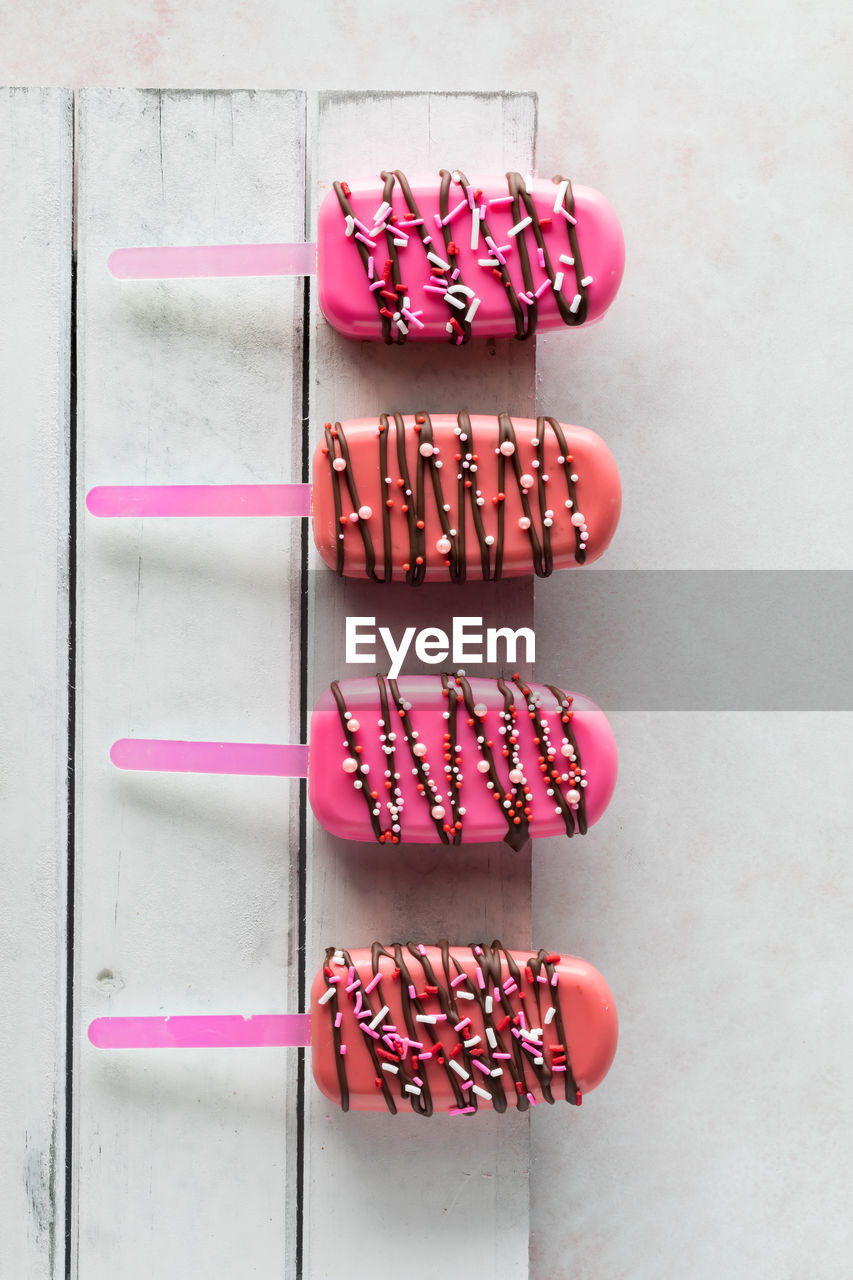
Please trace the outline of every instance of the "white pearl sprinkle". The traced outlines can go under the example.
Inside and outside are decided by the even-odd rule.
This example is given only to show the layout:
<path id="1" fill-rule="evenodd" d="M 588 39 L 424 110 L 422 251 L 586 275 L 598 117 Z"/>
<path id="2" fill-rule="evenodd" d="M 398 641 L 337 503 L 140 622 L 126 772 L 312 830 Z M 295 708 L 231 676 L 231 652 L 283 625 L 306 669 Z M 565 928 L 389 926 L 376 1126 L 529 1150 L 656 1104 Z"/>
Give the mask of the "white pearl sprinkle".
<path id="1" fill-rule="evenodd" d="M 373 514 L 372 509 L 369 505 L 363 505 L 358 509 L 358 514 L 361 519 L 366 520 L 370 518 Z"/>
<path id="2" fill-rule="evenodd" d="M 346 461 L 342 458 L 338 457 L 333 460 L 332 467 L 337 472 L 341 472 L 346 470 Z"/>
<path id="3" fill-rule="evenodd" d="M 358 766 L 356 760 L 348 756 L 342 763 L 343 772 L 350 773 L 355 772 Z"/>

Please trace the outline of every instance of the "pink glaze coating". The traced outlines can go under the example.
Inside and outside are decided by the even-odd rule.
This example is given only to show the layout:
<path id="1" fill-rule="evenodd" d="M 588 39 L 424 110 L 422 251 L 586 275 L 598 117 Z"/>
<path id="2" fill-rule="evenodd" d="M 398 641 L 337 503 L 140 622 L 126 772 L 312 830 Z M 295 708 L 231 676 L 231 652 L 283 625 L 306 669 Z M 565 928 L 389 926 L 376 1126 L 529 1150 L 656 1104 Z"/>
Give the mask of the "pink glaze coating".
<path id="1" fill-rule="evenodd" d="M 531 179 L 526 190 L 538 222 L 508 234 L 530 215 L 524 195 L 507 198 L 515 175 L 472 176 L 455 173 L 444 203 L 449 223 L 439 228 L 441 178 L 437 175 L 407 179 L 423 223 L 414 226 L 400 180 L 396 178 L 388 201 L 392 175 L 336 185 L 325 195 L 318 214 L 317 243 L 319 303 L 325 317 L 338 330 L 349 338 L 394 341 L 442 340 L 460 343 L 474 337 L 529 336 L 535 329 L 547 330 L 577 323 L 592 324 L 604 315 L 617 293 L 624 269 L 624 241 L 617 215 L 603 195 L 588 186 L 571 186 L 560 207 L 573 210 L 576 226 L 554 208 L 562 186 L 555 180 Z M 370 287 L 381 278 L 387 261 L 400 263 L 392 278 L 387 292 L 398 295 L 396 303 Z M 560 315 L 556 285 L 569 309 L 576 294 L 581 300 L 573 315 Z M 446 286 L 465 286 L 452 295 L 461 306 L 451 305 L 440 292 Z M 508 288 L 520 300 L 521 320 L 508 303 Z M 347 224 L 344 199 L 361 226 Z M 394 317 L 407 297 L 409 315 Z M 485 242 L 485 225 L 500 256 Z M 385 305 L 391 313 L 384 324 L 378 305 Z M 446 270 L 427 257 L 428 252 L 445 262 Z M 468 312 L 476 299 L 477 305 L 469 321 Z M 454 319 L 464 332 L 459 332 L 450 324 Z"/>
<path id="2" fill-rule="evenodd" d="M 504 840 L 516 849 L 529 837 L 582 833 L 598 819 L 610 801 L 616 780 L 617 754 L 612 731 L 604 713 L 588 698 L 519 680 L 410 674 L 393 681 L 381 676 L 343 680 L 321 696 L 315 707 L 310 726 L 309 797 L 314 814 L 327 830 L 347 840 L 399 843 L 465 843 Z"/>
<path id="3" fill-rule="evenodd" d="M 482 1109 L 504 1110 L 563 1100 L 576 1104 L 605 1077 L 615 1054 L 619 1026 L 613 997 L 601 973 L 579 958 L 543 952 L 509 951 L 498 942 L 476 946 L 392 944 L 348 951 L 329 948 L 311 989 L 312 1068 L 316 1084 L 327 1098 L 349 1110 L 463 1114 Z"/>
<path id="4" fill-rule="evenodd" d="M 595 560 L 608 548 L 621 511 L 621 486 L 615 461 L 605 442 L 590 430 L 543 417 L 538 419 L 459 414 L 392 414 L 326 425 L 326 437 L 314 453 L 312 523 L 315 542 L 324 561 L 344 576 L 370 576 L 381 581 L 456 581 L 547 573 Z M 582 525 L 571 521 L 580 514 Z"/>

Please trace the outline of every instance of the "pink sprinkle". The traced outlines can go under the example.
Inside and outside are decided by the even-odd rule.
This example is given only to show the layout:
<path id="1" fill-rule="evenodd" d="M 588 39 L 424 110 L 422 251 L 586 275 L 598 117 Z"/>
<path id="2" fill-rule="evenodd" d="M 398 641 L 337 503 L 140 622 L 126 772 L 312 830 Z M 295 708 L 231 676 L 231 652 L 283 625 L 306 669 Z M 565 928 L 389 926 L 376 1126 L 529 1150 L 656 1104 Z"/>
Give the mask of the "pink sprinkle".
<path id="1" fill-rule="evenodd" d="M 355 233 L 355 238 L 364 243 L 367 247 L 372 249 L 376 248 L 376 242 L 370 239 L 357 230 Z"/>
<path id="2" fill-rule="evenodd" d="M 534 293 L 534 297 L 538 299 L 547 289 L 551 287 L 551 283 L 550 279 L 546 278 Z"/>
<path id="3" fill-rule="evenodd" d="M 461 273 L 458 267 L 452 271 L 451 275 L 451 279 L 454 280 L 458 279 Z"/>
<path id="4" fill-rule="evenodd" d="M 484 976 L 482 970 L 479 965 L 476 968 L 476 973 L 478 984 L 481 990 L 485 990 L 486 986 Z"/>
<path id="5" fill-rule="evenodd" d="M 547 976 L 541 973 L 537 976 L 536 981 L 542 984 L 547 984 Z"/>
<path id="6" fill-rule="evenodd" d="M 544 251 L 541 247 L 537 247 L 537 254 L 539 266 L 544 270 L 546 265 Z"/>
<path id="7" fill-rule="evenodd" d="M 512 1055 L 508 1053 L 500 1052 L 496 1052 L 492 1055 L 494 1059 L 506 1060 L 510 1060 Z"/>
<path id="8" fill-rule="evenodd" d="M 367 270 L 368 277 L 371 281 L 374 277 L 374 259 L 372 255 L 368 257 Z"/>
<path id="9" fill-rule="evenodd" d="M 558 973 L 555 971 L 551 979 L 551 986 L 554 987 L 558 986 L 559 977 Z"/>
<path id="10" fill-rule="evenodd" d="M 433 217 L 435 223 L 438 228 L 441 228 L 443 224 L 441 217 L 437 212 Z"/>
<path id="11" fill-rule="evenodd" d="M 486 214 L 486 204 L 481 204 L 479 208 L 479 214 L 481 222 L 485 220 Z"/>
<path id="12" fill-rule="evenodd" d="M 416 990 L 414 986 L 410 984 L 408 988 L 408 993 L 411 999 L 416 998 Z"/>
<path id="13" fill-rule="evenodd" d="M 370 982 L 364 988 L 365 993 L 368 994 L 372 992 L 381 980 L 381 973 L 377 972 Z"/>
<path id="14" fill-rule="evenodd" d="M 334 1025 L 336 1028 L 340 1027 L 342 1020 L 342 1014 L 340 1011 L 335 1015 Z"/>
<path id="15" fill-rule="evenodd" d="M 347 985 L 345 989 L 347 993 L 352 991 L 361 985 L 360 979 L 356 978 Z"/>
<path id="16" fill-rule="evenodd" d="M 506 259 L 503 254 L 494 241 L 490 236 L 486 236 L 485 239 L 487 244 L 501 265 L 506 265 Z"/>
<path id="17" fill-rule="evenodd" d="M 347 1051 L 347 1047 L 344 1043 L 340 1047 L 340 1054 L 341 1056 L 345 1056 Z"/>
<path id="18" fill-rule="evenodd" d="M 470 1105 L 466 1107 L 459 1107 L 451 1108 L 448 1113 L 451 1116 L 470 1114 L 475 1113 L 476 1109 Z"/>
<path id="19" fill-rule="evenodd" d="M 464 1092 L 470 1090 L 473 1086 L 473 1080 L 469 1080 L 461 1083 L 461 1090 Z"/>
<path id="20" fill-rule="evenodd" d="M 518 990 L 518 985 L 511 977 L 503 983 L 503 989 L 509 996 Z"/>
<path id="21" fill-rule="evenodd" d="M 397 223 L 397 228 L 408 228 L 423 225 L 423 219 L 421 218 L 404 220 Z"/>
<path id="22" fill-rule="evenodd" d="M 365 1022 L 359 1023 L 361 1031 L 375 1039 L 380 1039 L 379 1033 L 369 1027 L 369 1025 Z"/>
<path id="23" fill-rule="evenodd" d="M 471 1024 L 471 1020 L 470 1017 L 467 1017 L 455 1025 L 454 1030 L 458 1032 Z"/>
<path id="24" fill-rule="evenodd" d="M 472 187 L 468 186 L 465 190 L 468 204 L 472 212 L 474 209 L 474 199 Z"/>
<path id="25" fill-rule="evenodd" d="M 356 227 L 366 235 L 369 234 L 369 229 L 359 218 L 354 218 L 354 223 Z"/>
<path id="26" fill-rule="evenodd" d="M 566 1067 L 562 1065 L 555 1065 L 551 1068 L 553 1072 L 566 1072 Z"/>
<path id="27" fill-rule="evenodd" d="M 417 1075 L 413 1076 L 413 1083 L 420 1087 L 423 1087 L 424 1082 L 422 1078 Z"/>
<path id="28" fill-rule="evenodd" d="M 479 1058 L 473 1058 L 472 1061 L 472 1065 L 477 1068 L 480 1069 L 483 1074 L 490 1075 L 490 1069 L 481 1062 Z"/>
<path id="29" fill-rule="evenodd" d="M 423 329 L 425 326 L 423 322 L 418 318 L 418 314 L 411 313 L 406 310 L 404 313 L 410 324 L 413 324 L 417 327 Z"/>
<path id="30" fill-rule="evenodd" d="M 463 200 L 450 212 L 448 214 L 440 225 L 447 225 L 454 220 L 461 211 L 467 207 L 467 200 Z"/>
<path id="31" fill-rule="evenodd" d="M 513 196 L 507 196 L 505 197 L 493 198 L 488 201 L 489 206 L 495 208 L 504 207 L 513 203 Z"/>
<path id="32" fill-rule="evenodd" d="M 531 1092 L 527 1092 L 527 1097 L 533 1107 L 537 1104 L 534 1096 Z"/>
<path id="33" fill-rule="evenodd" d="M 451 988 L 455 988 L 461 983 L 467 981 L 467 975 L 464 973 L 460 973 L 456 978 L 452 980 L 450 984 Z"/>
<path id="34" fill-rule="evenodd" d="M 375 291 L 381 288 L 385 285 L 385 281 L 380 278 L 369 286 L 370 291 Z"/>
<path id="35" fill-rule="evenodd" d="M 446 285 L 442 287 L 431 285 L 424 285 L 424 291 L 440 294 L 442 297 L 445 294 L 447 287 Z"/>

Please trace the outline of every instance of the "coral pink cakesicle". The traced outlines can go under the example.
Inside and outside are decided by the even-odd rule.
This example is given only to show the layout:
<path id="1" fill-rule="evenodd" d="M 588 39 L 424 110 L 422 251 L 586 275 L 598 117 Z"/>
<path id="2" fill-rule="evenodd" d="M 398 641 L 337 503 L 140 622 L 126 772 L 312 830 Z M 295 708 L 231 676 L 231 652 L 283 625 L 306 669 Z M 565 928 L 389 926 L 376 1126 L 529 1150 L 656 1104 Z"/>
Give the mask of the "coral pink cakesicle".
<path id="1" fill-rule="evenodd" d="M 328 424 L 313 459 L 313 485 L 260 485 L 100 486 L 87 494 L 87 508 L 97 516 L 311 516 L 314 539 L 322 558 L 341 576 L 409 582 L 490 580 L 532 574 L 545 577 L 555 570 L 591 563 L 606 551 L 620 517 L 621 487 L 615 460 L 601 437 L 582 427 L 563 424 L 553 418 L 458 414 L 392 414 Z"/>
<path id="2" fill-rule="evenodd" d="M 333 184 L 319 208 L 316 251 L 319 305 L 327 320 L 346 337 L 400 344 L 410 341 L 445 340 L 460 346 L 474 337 L 531 337 L 536 331 L 589 324 L 601 318 L 615 297 L 624 269 L 624 238 L 615 212 L 601 193 L 558 176 L 550 181 L 516 174 L 467 177 L 462 171 L 442 169 L 437 175 L 407 178 L 401 170 L 383 171 L 379 177 Z M 312 245 L 223 245 L 118 249 L 109 258 L 110 271 L 120 279 L 136 278 L 310 274 L 315 265 Z"/>
<path id="3" fill-rule="evenodd" d="M 432 945 L 395 943 L 351 950 L 329 947 L 312 987 L 310 1015 L 216 1016 L 99 1018 L 89 1026 L 89 1039 L 98 1048 L 205 1048 L 311 1045 L 313 1074 L 320 1091 L 344 1110 L 385 1111 L 411 1110 L 420 1115 L 470 1115 L 482 1110 L 526 1110 L 537 1103 L 564 1100 L 576 1106 L 605 1076 L 615 1055 L 618 1027 L 613 997 L 601 974 L 577 957 L 543 951 L 508 950 L 499 942 L 456 947 L 442 941 Z"/>
<path id="4" fill-rule="evenodd" d="M 457 675 L 356 678 L 334 682 L 315 707 L 310 725 L 310 747 L 127 738 L 114 743 L 110 758 L 121 769 L 210 773 L 308 776 L 310 801 L 317 820 L 334 835 L 357 841 L 457 844 L 503 840 L 517 850 L 529 837 L 584 834 L 606 809 L 615 785 L 618 758 L 612 731 L 604 714 L 590 699 L 552 686 L 526 683 L 517 675 L 507 679 Z"/>

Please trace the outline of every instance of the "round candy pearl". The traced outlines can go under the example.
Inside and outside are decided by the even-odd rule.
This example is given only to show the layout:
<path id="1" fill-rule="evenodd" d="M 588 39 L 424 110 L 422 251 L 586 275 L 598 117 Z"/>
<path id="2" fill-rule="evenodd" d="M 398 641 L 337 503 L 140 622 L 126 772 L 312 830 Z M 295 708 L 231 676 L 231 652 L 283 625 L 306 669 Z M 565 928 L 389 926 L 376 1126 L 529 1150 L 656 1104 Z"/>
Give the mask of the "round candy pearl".
<path id="1" fill-rule="evenodd" d="M 366 520 L 372 516 L 372 508 L 368 505 L 363 505 L 358 509 L 358 514 L 361 519 Z"/>
<path id="2" fill-rule="evenodd" d="M 432 807 L 431 812 L 431 816 L 435 819 L 439 819 L 445 817 L 445 808 L 439 804 Z"/>
<path id="3" fill-rule="evenodd" d="M 561 747 L 561 753 L 565 756 L 571 756 L 573 753 L 573 748 L 570 742 L 564 742 Z"/>
<path id="4" fill-rule="evenodd" d="M 451 551 L 452 545 L 450 541 L 447 537 L 441 537 L 436 543 L 436 548 L 439 553 L 445 555 Z"/>
<path id="5" fill-rule="evenodd" d="M 514 783 L 522 783 L 524 776 L 521 770 L 517 769 L 514 769 L 509 772 L 509 780 Z"/>
<path id="6" fill-rule="evenodd" d="M 350 523 L 357 523 L 358 519 L 358 513 L 354 512 L 351 512 L 348 518 Z"/>
<path id="7" fill-rule="evenodd" d="M 585 522 L 585 517 L 581 512 L 575 511 L 571 517 L 571 522 L 574 527 L 581 527 Z"/>
<path id="8" fill-rule="evenodd" d="M 350 730 L 354 732 L 358 730 L 360 726 L 360 722 L 354 717 L 350 716 L 347 723 Z"/>
<path id="9" fill-rule="evenodd" d="M 346 470 L 346 463 L 345 459 L 338 457 L 333 460 L 332 467 L 337 473 Z"/>
<path id="10" fill-rule="evenodd" d="M 520 478 L 520 483 L 523 489 L 527 489 L 532 487 L 534 483 L 534 478 L 528 473 L 524 473 Z"/>
<path id="11" fill-rule="evenodd" d="M 571 789 L 566 794 L 566 799 L 569 804 L 577 804 L 580 802 L 581 794 L 577 789 Z"/>
<path id="12" fill-rule="evenodd" d="M 478 772 L 483 773 L 488 773 L 490 767 L 488 761 L 484 760 L 480 760 L 477 764 L 477 768 Z"/>
<path id="13" fill-rule="evenodd" d="M 515 452 L 515 446 L 512 441 L 506 440 L 501 443 L 499 447 L 501 454 L 507 457 L 512 456 Z"/>
<path id="14" fill-rule="evenodd" d="M 527 530 L 530 528 L 531 522 L 530 518 L 523 516 L 518 520 L 519 527 L 523 530 Z"/>
<path id="15" fill-rule="evenodd" d="M 429 457 L 433 455 L 435 451 L 434 446 L 428 442 L 424 442 L 419 447 L 419 454 L 424 457 Z"/>
<path id="16" fill-rule="evenodd" d="M 411 750 L 416 757 L 423 758 L 426 754 L 426 746 L 421 743 L 416 743 Z"/>
<path id="17" fill-rule="evenodd" d="M 348 773 L 352 773 L 356 771 L 358 765 L 356 760 L 350 757 L 344 759 L 342 766 L 343 770 Z"/>
<path id="18" fill-rule="evenodd" d="M 481 703 L 477 703 L 474 707 L 475 714 L 479 717 L 484 717 L 487 713 L 488 708 L 487 708 L 486 704 Z"/>

